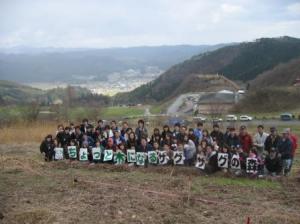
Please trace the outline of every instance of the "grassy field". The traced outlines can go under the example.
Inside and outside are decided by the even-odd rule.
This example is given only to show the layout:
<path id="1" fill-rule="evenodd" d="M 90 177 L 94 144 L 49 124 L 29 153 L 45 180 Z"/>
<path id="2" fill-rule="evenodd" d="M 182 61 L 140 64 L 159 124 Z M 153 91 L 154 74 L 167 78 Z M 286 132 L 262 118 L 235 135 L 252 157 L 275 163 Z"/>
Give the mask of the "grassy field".
<path id="1" fill-rule="evenodd" d="M 140 116 L 144 114 L 144 108 L 142 107 L 106 107 L 101 109 L 101 116 L 106 119 L 107 118 L 118 118 L 136 116 Z"/>
<path id="2" fill-rule="evenodd" d="M 300 172 L 299 149 L 296 157 L 292 175 L 288 178 L 264 179 L 258 180 L 254 179 L 230 177 L 222 172 L 207 177 L 192 167 L 156 167 L 140 168 L 102 164 L 91 165 L 87 163 L 64 161 L 45 163 L 39 152 L 39 143 L 47 133 L 54 133 L 57 124 L 52 122 L 44 123 L 20 123 L 0 130 L 0 223 L 116 223 L 234 223 L 245 223 L 249 216 L 252 223 L 270 224 L 277 223 L 298 224 L 300 219 L 299 209 L 300 203 Z M 300 127 L 294 126 L 293 129 L 295 133 L 300 134 Z M 254 133 L 255 127 L 250 125 L 249 130 Z M 152 127 L 151 122 L 148 127 L 151 132 Z"/>

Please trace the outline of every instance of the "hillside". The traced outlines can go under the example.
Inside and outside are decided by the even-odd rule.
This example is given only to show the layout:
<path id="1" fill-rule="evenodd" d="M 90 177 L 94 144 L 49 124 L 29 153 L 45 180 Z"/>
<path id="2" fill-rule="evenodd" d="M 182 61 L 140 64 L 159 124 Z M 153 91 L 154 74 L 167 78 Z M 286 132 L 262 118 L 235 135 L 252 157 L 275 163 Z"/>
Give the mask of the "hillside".
<path id="1" fill-rule="evenodd" d="M 0 75 L 1 79 L 22 82 L 46 82 L 61 81 L 70 83 L 83 82 L 89 80 L 107 80 L 109 75 L 116 72 L 121 73 L 130 70 L 135 71 L 141 75 L 153 70 L 158 74 L 173 65 L 189 58 L 194 55 L 219 48 L 225 45 L 221 44 L 219 45 L 207 45 L 191 46 L 187 45 L 147 47 L 116 48 L 98 49 L 76 49 L 44 48 L 38 49 L 22 48 L 0 49 Z"/>
<path id="2" fill-rule="evenodd" d="M 289 62 L 277 65 L 277 66 L 270 70 L 263 73 L 257 77 L 257 78 L 250 82 L 250 90 L 257 90 L 266 87 L 271 86 L 273 87 L 292 86 L 297 78 L 300 78 L 300 58 L 295 59 Z"/>
<path id="3" fill-rule="evenodd" d="M 56 88 L 48 90 L 42 90 L 24 85 L 19 84 L 15 82 L 3 80 L 0 80 L 0 105 L 26 105 L 34 102 L 39 104 L 44 105 L 54 104 L 58 102 L 62 102 L 69 105 L 80 105 L 82 106 L 87 105 L 91 106 L 96 105 L 106 105 L 110 102 L 110 98 L 108 96 L 98 95 L 92 94 L 90 90 L 81 87 L 75 86 L 69 86 L 65 88 Z"/>
<path id="4" fill-rule="evenodd" d="M 41 96 L 44 94 L 44 91 L 24 85 L 19 84 L 14 82 L 4 80 L 0 80 L 0 103 L 3 104 L 11 104 L 15 103 L 17 104 L 24 103 L 28 103 L 34 101 L 35 101 Z"/>
<path id="5" fill-rule="evenodd" d="M 142 86 L 126 94 L 120 94 L 115 98 L 119 101 L 124 102 L 160 102 L 171 96 L 175 96 L 179 94 L 178 87 L 190 76 L 194 74 L 214 74 L 219 73 L 232 80 L 240 80 L 246 82 L 254 79 L 260 74 L 273 68 L 278 64 L 287 62 L 300 56 L 300 39 L 288 37 L 281 37 L 279 38 L 265 38 L 259 39 L 253 42 L 247 42 L 236 45 L 224 47 L 214 51 L 195 56 L 190 59 L 183 62 L 172 67 L 151 83 Z M 186 92 L 190 91 L 190 87 L 188 85 L 183 88 Z"/>

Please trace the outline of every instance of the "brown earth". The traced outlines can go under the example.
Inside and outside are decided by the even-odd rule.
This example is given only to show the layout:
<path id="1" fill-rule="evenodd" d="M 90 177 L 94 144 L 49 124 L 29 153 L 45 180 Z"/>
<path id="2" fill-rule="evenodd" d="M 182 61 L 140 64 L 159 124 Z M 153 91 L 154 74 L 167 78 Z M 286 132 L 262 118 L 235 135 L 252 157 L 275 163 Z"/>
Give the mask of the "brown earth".
<path id="1" fill-rule="evenodd" d="M 84 163 L 64 161 L 45 163 L 38 151 L 38 145 L 33 143 L 26 144 L 0 144 L 0 223 L 155 223 L 246 223 L 247 217 L 250 217 L 251 223 L 299 223 L 300 217 L 299 209 L 300 205 L 300 185 L 294 172 L 292 177 L 273 180 L 256 180 L 245 178 L 233 178 L 221 173 L 208 177 L 199 173 L 194 168 L 180 167 L 159 167 L 137 168 L 126 166 L 122 167 L 106 164 L 89 165 Z"/>

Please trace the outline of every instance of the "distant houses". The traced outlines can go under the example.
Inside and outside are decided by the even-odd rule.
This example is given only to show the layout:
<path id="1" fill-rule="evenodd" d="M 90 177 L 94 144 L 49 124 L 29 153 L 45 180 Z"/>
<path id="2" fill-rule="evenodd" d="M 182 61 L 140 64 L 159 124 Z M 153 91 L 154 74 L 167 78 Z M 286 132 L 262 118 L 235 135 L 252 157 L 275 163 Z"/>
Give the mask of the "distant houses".
<path id="1" fill-rule="evenodd" d="M 294 86 L 300 87 L 300 78 L 297 78 L 294 83 Z"/>

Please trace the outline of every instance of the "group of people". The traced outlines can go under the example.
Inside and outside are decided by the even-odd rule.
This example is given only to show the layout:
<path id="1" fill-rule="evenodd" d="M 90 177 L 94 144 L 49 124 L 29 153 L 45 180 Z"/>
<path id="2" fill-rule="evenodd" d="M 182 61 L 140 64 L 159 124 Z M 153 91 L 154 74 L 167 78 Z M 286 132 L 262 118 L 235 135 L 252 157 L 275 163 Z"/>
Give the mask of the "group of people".
<path id="1" fill-rule="evenodd" d="M 55 148 L 63 148 L 63 155 L 64 159 L 75 159 L 70 157 L 68 149 L 71 146 L 76 148 L 77 155 L 75 158 L 79 159 L 79 150 L 82 148 L 87 149 L 88 161 L 92 163 L 99 162 L 104 162 L 104 160 L 96 160 L 93 157 L 92 149 L 96 147 L 101 149 L 103 155 L 105 150 L 112 150 L 113 153 L 121 152 L 126 155 L 128 150 L 134 150 L 138 153 L 142 152 L 146 154 L 155 151 L 158 153 L 163 152 L 168 159 L 166 164 L 174 164 L 174 155 L 182 151 L 184 166 L 195 166 L 200 168 L 201 172 L 212 173 L 221 170 L 225 172 L 232 172 L 236 174 L 246 173 L 247 169 L 252 169 L 251 174 L 259 176 L 270 175 L 289 175 L 291 170 L 297 147 L 297 137 L 293 134 L 289 128 L 284 129 L 280 134 L 275 127 L 271 127 L 269 133 L 265 132 L 263 125 L 257 126 L 257 131 L 253 136 L 249 134 L 245 125 L 240 126 L 239 131 L 232 126 L 227 127 L 226 131 L 222 132 L 218 124 L 213 124 L 213 130 L 210 132 L 204 128 L 203 122 L 198 122 L 195 128 L 189 128 L 178 123 L 171 128 L 167 125 L 164 125 L 162 130 L 155 128 L 150 136 L 143 120 L 139 120 L 136 129 L 130 128 L 127 122 L 123 122 L 120 128 L 115 120 L 107 124 L 101 120 L 98 121 L 96 127 L 89 123 L 88 119 L 84 119 L 80 125 L 76 126 L 72 123 L 68 127 L 59 124 L 55 136 L 47 135 L 40 145 L 40 152 L 45 154 L 45 161 L 52 161 L 55 157 Z M 220 159 L 224 159 L 224 163 L 220 165 Z M 145 164 L 149 163 L 146 156 Z M 249 163 L 254 160 L 255 164 Z"/>

